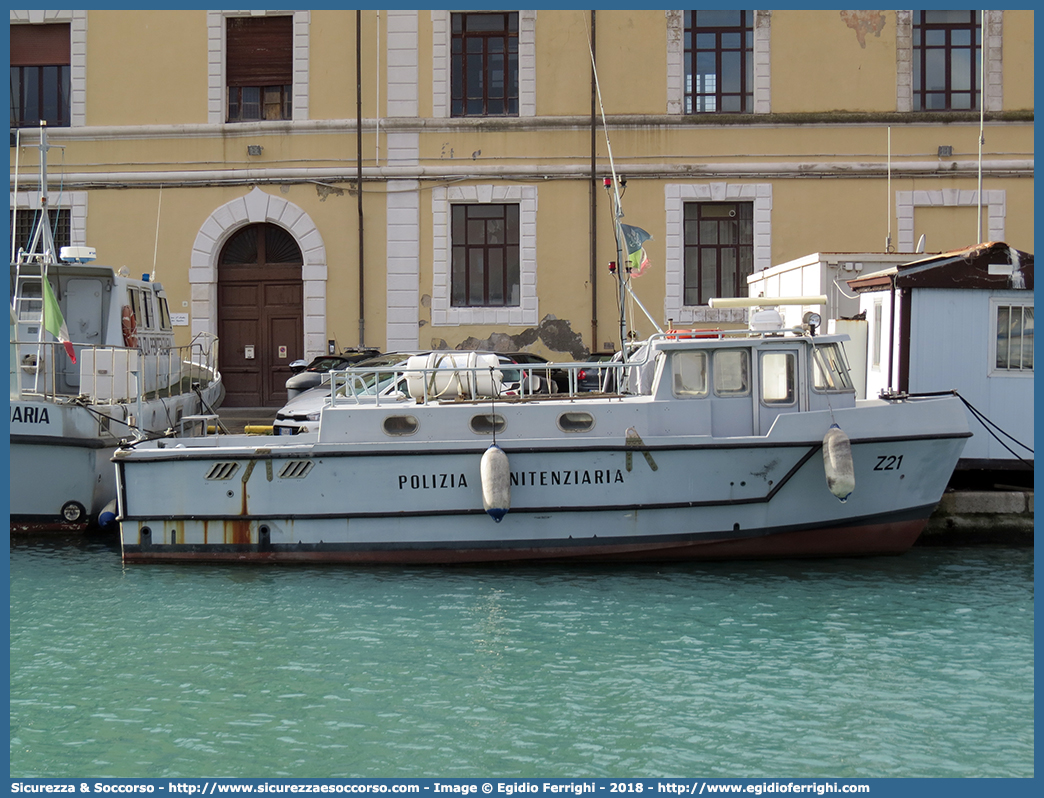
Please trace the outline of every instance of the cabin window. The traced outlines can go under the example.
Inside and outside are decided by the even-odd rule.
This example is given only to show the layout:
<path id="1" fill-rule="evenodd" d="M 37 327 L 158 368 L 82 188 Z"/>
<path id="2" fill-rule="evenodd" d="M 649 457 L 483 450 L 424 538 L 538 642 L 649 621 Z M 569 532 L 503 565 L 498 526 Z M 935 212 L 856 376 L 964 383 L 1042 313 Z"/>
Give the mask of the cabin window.
<path id="1" fill-rule="evenodd" d="M 796 358 L 794 352 L 767 352 L 761 354 L 761 372 L 762 402 L 767 405 L 786 405 L 793 404 L 796 399 Z"/>
<path id="2" fill-rule="evenodd" d="M 996 318 L 994 347 L 995 349 L 994 368 L 996 372 L 1033 374 L 1034 324 L 1034 309 L 1032 305 L 1012 304 L 997 304 L 995 308 Z"/>
<path id="3" fill-rule="evenodd" d="M 479 414 L 471 418 L 470 426 L 473 433 L 486 435 L 503 431 L 506 426 L 506 420 L 499 414 Z"/>
<path id="4" fill-rule="evenodd" d="M 415 416 L 409 415 L 393 415 L 385 418 L 382 423 L 382 428 L 387 435 L 394 436 L 408 436 L 416 433 L 419 427 L 419 423 Z"/>
<path id="5" fill-rule="evenodd" d="M 838 344 L 815 345 L 813 349 L 813 388 L 819 391 L 830 391 L 845 392 L 853 390 L 848 367 L 843 350 Z"/>
<path id="6" fill-rule="evenodd" d="M 136 316 L 138 322 L 138 326 L 146 330 L 150 330 L 154 328 L 153 315 L 152 296 L 149 291 L 141 291 L 140 295 L 140 299 L 142 314 L 141 316 Z"/>
<path id="7" fill-rule="evenodd" d="M 159 311 L 160 329 L 164 331 L 172 331 L 172 325 L 170 317 L 168 303 L 166 297 L 161 296 L 157 296 L 158 306 Z"/>
<path id="8" fill-rule="evenodd" d="M 746 349 L 723 349 L 715 351 L 713 356 L 714 388 L 715 395 L 727 397 L 747 396 L 750 391 L 750 352 Z"/>
<path id="9" fill-rule="evenodd" d="M 707 353 L 702 351 L 679 351 L 674 353 L 672 358 L 673 390 L 675 396 L 682 397 L 704 397 L 708 394 L 707 373 Z"/>
<path id="10" fill-rule="evenodd" d="M 135 320 L 135 326 L 138 327 L 142 326 L 142 318 L 140 294 L 139 290 L 135 288 L 129 288 L 128 291 L 129 301 L 132 314 Z"/>
<path id="11" fill-rule="evenodd" d="M 587 432 L 594 428 L 594 418 L 590 413 L 573 411 L 561 414 L 558 419 L 558 425 L 561 430 L 565 432 Z"/>

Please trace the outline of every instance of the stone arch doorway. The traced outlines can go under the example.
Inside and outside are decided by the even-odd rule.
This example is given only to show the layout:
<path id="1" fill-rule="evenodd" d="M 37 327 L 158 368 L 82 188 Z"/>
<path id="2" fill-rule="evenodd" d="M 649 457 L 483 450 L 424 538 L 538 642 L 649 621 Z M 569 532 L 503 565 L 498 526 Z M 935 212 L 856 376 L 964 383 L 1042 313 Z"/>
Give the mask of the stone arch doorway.
<path id="1" fill-rule="evenodd" d="M 303 313 L 302 252 L 292 235 L 282 227 L 269 223 L 255 223 L 243 227 L 232 234 L 221 249 L 217 262 L 217 292 L 219 360 L 225 391 L 224 406 L 234 407 L 281 406 L 287 401 L 285 383 L 291 374 L 289 363 L 303 357 Z"/>

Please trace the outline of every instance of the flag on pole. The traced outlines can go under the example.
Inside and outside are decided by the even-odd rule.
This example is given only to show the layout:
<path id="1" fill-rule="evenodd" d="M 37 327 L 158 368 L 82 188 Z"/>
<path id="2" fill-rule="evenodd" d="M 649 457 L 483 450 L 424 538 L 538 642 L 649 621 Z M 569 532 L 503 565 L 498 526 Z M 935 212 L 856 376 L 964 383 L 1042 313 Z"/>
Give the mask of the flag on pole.
<path id="1" fill-rule="evenodd" d="M 643 245 L 645 241 L 652 239 L 651 235 L 641 228 L 621 223 L 620 227 L 624 240 L 631 271 L 630 276 L 635 277 L 640 276 L 650 264 Z"/>
<path id="2" fill-rule="evenodd" d="M 77 363 L 72 343 L 69 338 L 67 326 L 57 300 L 47 278 L 43 275 L 42 279 L 43 287 L 43 316 L 45 329 L 61 342 L 73 364 Z"/>

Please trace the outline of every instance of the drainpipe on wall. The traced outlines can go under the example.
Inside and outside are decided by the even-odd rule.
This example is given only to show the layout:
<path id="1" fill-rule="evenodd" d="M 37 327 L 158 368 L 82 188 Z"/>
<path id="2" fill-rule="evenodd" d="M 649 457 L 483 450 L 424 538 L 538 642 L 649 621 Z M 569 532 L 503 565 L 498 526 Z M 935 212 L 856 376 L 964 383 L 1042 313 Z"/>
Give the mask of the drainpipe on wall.
<path id="1" fill-rule="evenodd" d="M 359 345 L 360 349 L 365 347 L 364 298 L 364 227 L 362 177 L 362 87 L 361 64 L 361 10 L 357 9 L 356 14 L 356 59 L 357 81 L 357 123 L 356 127 L 357 143 L 357 183 L 358 233 L 359 318 Z"/>
<path id="2" fill-rule="evenodd" d="M 591 288 L 591 313 L 592 337 L 591 352 L 599 351 L 598 338 L 597 299 L 597 200 L 598 192 L 596 168 L 596 156 L 597 92 L 595 72 L 596 24 L 596 10 L 590 10 L 591 28 L 591 49 L 592 64 L 591 79 L 590 170 L 589 205 L 590 252 L 589 280 Z"/>

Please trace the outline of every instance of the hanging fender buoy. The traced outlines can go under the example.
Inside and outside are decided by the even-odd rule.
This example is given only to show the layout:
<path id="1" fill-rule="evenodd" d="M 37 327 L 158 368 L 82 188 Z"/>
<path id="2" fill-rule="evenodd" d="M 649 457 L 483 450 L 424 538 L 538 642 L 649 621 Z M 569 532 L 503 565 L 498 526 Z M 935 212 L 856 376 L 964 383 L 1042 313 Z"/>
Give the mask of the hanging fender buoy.
<path id="1" fill-rule="evenodd" d="M 126 347 L 136 348 L 138 344 L 136 333 L 136 321 L 133 309 L 128 305 L 122 306 L 122 316 L 121 320 L 124 343 Z"/>
<path id="2" fill-rule="evenodd" d="M 109 529 L 115 524 L 118 514 L 117 500 L 114 499 L 105 506 L 100 513 L 98 519 L 98 526 L 103 529 Z"/>
<path id="3" fill-rule="evenodd" d="M 497 445 L 493 443 L 483 454 L 480 465 L 480 469 L 483 503 L 485 511 L 499 524 L 510 508 L 510 468 L 507 454 Z"/>
<path id="4" fill-rule="evenodd" d="M 845 502 L 854 490 L 855 485 L 854 466 L 849 438 L 836 423 L 831 425 L 823 440 L 823 452 L 825 475 L 828 488 L 841 502 Z"/>

